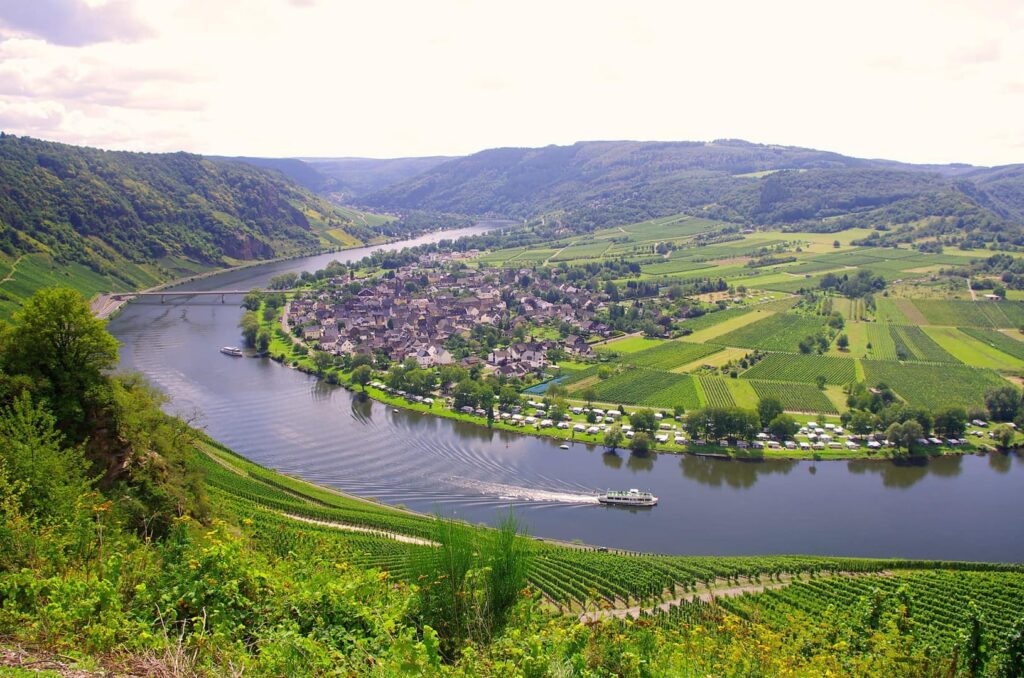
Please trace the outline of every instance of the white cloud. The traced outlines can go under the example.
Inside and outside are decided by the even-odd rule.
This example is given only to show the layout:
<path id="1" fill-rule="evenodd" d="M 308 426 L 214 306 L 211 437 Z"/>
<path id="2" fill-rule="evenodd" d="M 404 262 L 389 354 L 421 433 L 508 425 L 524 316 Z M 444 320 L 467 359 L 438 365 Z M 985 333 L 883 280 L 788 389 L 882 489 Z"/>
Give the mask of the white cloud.
<path id="1" fill-rule="evenodd" d="M 0 24 L 19 32 L 38 37 L 55 44 L 70 46 L 79 46 L 108 41 L 135 41 L 148 36 L 151 30 L 135 17 L 131 3 L 126 0 L 112 0 L 104 4 L 92 4 L 83 0 L 0 0 Z"/>
<path id="2" fill-rule="evenodd" d="M 454 0 L 347 3 L 300 0 L 168 0 L 107 4 L 46 0 L 66 7 L 115 8 L 155 31 L 149 39 L 129 44 L 131 31 L 122 32 L 120 40 L 71 49 L 30 39 L 9 39 L 0 46 L 0 122 L 8 131 L 30 133 L 13 122 L 28 109 L 39 114 L 31 133 L 52 138 L 159 151 L 175 144 L 192 151 L 229 154 L 386 156 L 467 153 L 491 146 L 569 143 L 583 138 L 708 139 L 727 137 L 818 147 L 856 155 L 924 162 L 962 161 L 989 164 L 1023 161 L 1024 119 L 1019 115 L 1024 53 L 1024 7 L 1012 0 L 966 3 L 938 0 L 871 0 L 845 5 L 797 0 L 705 3 L 523 0 L 510 4 Z M 43 27 L 34 32 L 54 42 L 83 43 L 64 28 Z"/>

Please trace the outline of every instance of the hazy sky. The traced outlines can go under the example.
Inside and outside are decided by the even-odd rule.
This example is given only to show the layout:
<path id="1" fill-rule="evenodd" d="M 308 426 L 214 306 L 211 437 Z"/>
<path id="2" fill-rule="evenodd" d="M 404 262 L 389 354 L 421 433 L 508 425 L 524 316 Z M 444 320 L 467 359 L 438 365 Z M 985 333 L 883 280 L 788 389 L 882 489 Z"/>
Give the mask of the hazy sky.
<path id="1" fill-rule="evenodd" d="M 105 148 L 277 156 L 392 156 L 468 153 L 493 146 L 536 146 L 587 139 L 707 140 L 726 137 L 820 148 L 861 156 L 924 162 L 960 161 L 981 164 L 1024 162 L 1024 0 L 861 0 L 857 2 L 774 0 L 695 2 L 516 0 L 511 2 L 454 0 L 0 0 L 0 130 Z"/>

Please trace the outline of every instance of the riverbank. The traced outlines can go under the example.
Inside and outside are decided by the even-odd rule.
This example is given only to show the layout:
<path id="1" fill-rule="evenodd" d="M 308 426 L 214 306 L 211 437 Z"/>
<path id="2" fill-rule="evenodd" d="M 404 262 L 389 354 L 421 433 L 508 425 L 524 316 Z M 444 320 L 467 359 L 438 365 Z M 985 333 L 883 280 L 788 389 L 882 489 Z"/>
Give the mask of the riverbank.
<path id="1" fill-rule="evenodd" d="M 261 328 L 266 328 L 273 337 L 267 355 L 277 362 L 363 395 L 386 405 L 466 423 L 487 429 L 567 443 L 585 445 L 589 448 L 605 447 L 610 454 L 620 450 L 628 452 L 628 438 L 618 448 L 609 448 L 604 443 L 604 432 L 592 433 L 572 429 L 578 424 L 590 427 L 584 415 L 570 414 L 569 429 L 513 423 L 498 417 L 489 422 L 485 416 L 464 413 L 451 408 L 442 394 L 435 394 L 434 402 L 426 403 L 395 394 L 369 384 L 361 387 L 352 382 L 352 372 L 332 371 L 333 378 L 328 378 L 315 364 L 303 342 L 287 332 L 283 312 L 267 320 L 259 313 Z M 773 460 L 786 461 L 844 461 L 861 460 L 910 462 L 940 457 L 990 453 L 996 449 L 986 444 L 969 443 L 957 448 L 947 446 L 917 447 L 909 454 L 890 455 L 881 450 L 874 451 L 864 447 L 854 450 L 848 448 L 815 450 L 785 449 L 743 449 L 732 446 L 677 444 L 673 442 L 659 442 L 651 435 L 650 451 L 663 454 L 684 455 L 752 462 Z M 825 421 L 826 418 L 803 415 L 797 418 L 802 424 L 812 420 Z M 678 429 L 659 432 L 672 438 Z M 676 425 L 671 414 L 666 414 L 665 422 Z M 584 407 L 586 402 L 570 399 L 571 403 Z"/>

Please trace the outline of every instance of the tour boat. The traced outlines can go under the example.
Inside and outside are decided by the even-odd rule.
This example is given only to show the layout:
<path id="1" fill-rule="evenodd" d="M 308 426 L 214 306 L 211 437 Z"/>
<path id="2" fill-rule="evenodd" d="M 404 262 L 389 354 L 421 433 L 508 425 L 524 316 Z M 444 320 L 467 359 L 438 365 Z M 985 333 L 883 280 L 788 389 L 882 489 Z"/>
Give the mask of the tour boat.
<path id="1" fill-rule="evenodd" d="M 634 488 L 627 491 L 609 491 L 606 493 L 598 496 L 598 500 L 601 504 L 624 506 L 651 507 L 657 504 L 659 498 L 648 492 L 642 492 Z"/>
<path id="2" fill-rule="evenodd" d="M 220 351 L 225 354 L 231 356 L 239 357 L 243 356 L 243 352 L 240 348 L 232 346 L 225 346 L 220 348 Z"/>
<path id="3" fill-rule="evenodd" d="M 565 444 L 561 444 L 560 447 L 560 449 L 566 450 L 570 449 L 569 445 Z"/>

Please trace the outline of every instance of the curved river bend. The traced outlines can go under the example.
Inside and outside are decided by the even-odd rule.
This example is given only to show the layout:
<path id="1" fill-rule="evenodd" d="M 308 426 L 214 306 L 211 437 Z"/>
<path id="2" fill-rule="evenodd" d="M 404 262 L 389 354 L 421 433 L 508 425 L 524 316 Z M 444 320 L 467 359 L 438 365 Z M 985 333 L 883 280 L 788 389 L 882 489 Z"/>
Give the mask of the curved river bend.
<path id="1" fill-rule="evenodd" d="M 108 327 L 121 342 L 122 367 L 140 371 L 172 397 L 174 411 L 195 416 L 212 436 L 258 463 L 354 493 L 425 511 L 455 515 L 473 522 L 492 522 L 511 506 L 536 535 L 653 552 L 722 555 L 789 553 L 1012 561 L 1024 561 L 1024 460 L 1017 454 L 945 458 L 917 465 L 882 462 L 741 462 L 672 455 L 639 458 L 578 444 L 561 451 L 558 442 L 500 432 L 359 400 L 347 392 L 265 359 L 235 359 L 219 354 L 218 347 L 239 343 L 239 306 L 206 297 L 133 301 Z M 280 272 L 322 269 L 329 261 L 360 259 L 370 248 L 263 265 L 219 275 L 183 286 L 194 290 L 259 287 Z M 662 499 L 657 508 L 633 511 L 597 505 L 591 496 L 600 489 L 649 488 Z M 394 248 L 487 230 L 483 225 L 384 246 Z"/>

